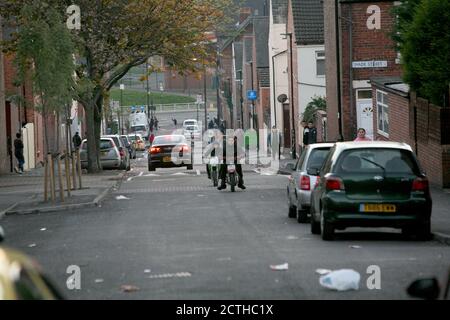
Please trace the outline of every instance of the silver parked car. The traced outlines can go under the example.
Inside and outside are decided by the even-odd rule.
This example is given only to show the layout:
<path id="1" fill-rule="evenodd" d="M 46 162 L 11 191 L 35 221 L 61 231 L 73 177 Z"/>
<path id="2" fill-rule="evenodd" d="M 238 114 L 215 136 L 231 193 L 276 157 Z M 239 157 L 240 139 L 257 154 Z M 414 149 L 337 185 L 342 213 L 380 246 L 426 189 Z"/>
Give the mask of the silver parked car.
<path id="1" fill-rule="evenodd" d="M 119 169 L 122 164 L 122 160 L 118 149 L 113 139 L 104 137 L 100 139 L 100 161 L 103 168 L 115 169 Z M 80 147 L 80 152 L 81 164 L 82 168 L 88 168 L 87 147 L 87 141 L 88 140 L 84 139 Z"/>
<path id="2" fill-rule="evenodd" d="M 307 146 L 298 160 L 296 164 L 289 164 L 288 167 L 292 171 L 287 188 L 287 193 L 290 218 L 296 218 L 299 223 L 307 222 L 307 215 L 308 215 L 311 203 L 311 191 L 313 190 L 317 180 L 318 171 L 322 166 L 331 148 L 335 144 L 331 143 L 316 143 Z"/>
<path id="3" fill-rule="evenodd" d="M 119 151 L 119 153 L 121 157 L 122 162 L 120 168 L 129 171 L 131 168 L 131 156 L 129 151 L 123 142 L 119 135 L 104 135 L 106 136 L 102 136 L 102 138 L 112 138 L 115 144 Z"/>

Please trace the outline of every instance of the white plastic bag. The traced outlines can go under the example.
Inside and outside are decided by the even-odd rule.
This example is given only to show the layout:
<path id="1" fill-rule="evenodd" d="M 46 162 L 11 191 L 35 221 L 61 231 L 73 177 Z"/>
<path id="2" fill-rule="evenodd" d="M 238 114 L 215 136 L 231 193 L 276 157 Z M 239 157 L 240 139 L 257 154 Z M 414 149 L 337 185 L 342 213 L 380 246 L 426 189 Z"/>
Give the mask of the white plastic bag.
<path id="1" fill-rule="evenodd" d="M 333 289 L 338 291 L 355 290 L 359 290 L 360 274 L 354 270 L 350 269 L 343 269 L 334 271 L 320 277 L 319 282 L 322 286 L 329 289 Z"/>

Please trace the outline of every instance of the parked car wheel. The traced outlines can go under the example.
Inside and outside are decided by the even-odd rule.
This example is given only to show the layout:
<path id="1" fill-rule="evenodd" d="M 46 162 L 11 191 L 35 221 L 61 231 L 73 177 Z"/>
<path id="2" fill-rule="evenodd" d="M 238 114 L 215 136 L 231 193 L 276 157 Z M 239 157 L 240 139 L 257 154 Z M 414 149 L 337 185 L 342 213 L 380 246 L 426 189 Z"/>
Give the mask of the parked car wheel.
<path id="1" fill-rule="evenodd" d="M 188 164 L 187 166 L 187 170 L 193 170 L 193 165 L 192 164 Z"/>
<path id="2" fill-rule="evenodd" d="M 296 216 L 296 207 L 289 204 L 289 208 L 288 215 L 289 218 L 295 218 Z"/>
<path id="3" fill-rule="evenodd" d="M 334 226 L 329 222 L 325 219 L 323 209 L 322 207 L 321 212 L 321 221 L 320 225 L 321 229 L 321 233 L 322 239 L 328 241 L 333 240 L 334 234 Z"/>
<path id="4" fill-rule="evenodd" d="M 153 166 L 149 164 L 148 167 L 148 171 L 155 171 L 155 167 L 153 167 Z"/>
<path id="5" fill-rule="evenodd" d="M 317 235 L 321 234 L 320 226 L 320 222 L 317 222 L 314 218 L 313 209 L 311 206 L 311 221 L 310 219 L 311 227 L 311 233 L 313 234 L 317 234 Z"/>
<path id="6" fill-rule="evenodd" d="M 427 222 L 416 227 L 416 235 L 419 240 L 424 240 L 422 241 L 430 240 L 432 237 L 431 230 L 430 221 L 427 221 Z"/>
<path id="7" fill-rule="evenodd" d="M 299 210 L 297 207 L 296 212 L 296 216 L 298 223 L 304 223 L 308 222 L 308 217 L 307 210 Z"/>

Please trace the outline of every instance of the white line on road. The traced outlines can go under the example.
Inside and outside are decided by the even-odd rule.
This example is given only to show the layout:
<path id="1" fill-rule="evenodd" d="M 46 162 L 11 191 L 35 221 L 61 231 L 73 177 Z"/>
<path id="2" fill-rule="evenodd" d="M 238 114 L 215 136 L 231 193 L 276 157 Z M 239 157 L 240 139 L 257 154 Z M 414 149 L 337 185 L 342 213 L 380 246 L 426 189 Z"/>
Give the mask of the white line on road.
<path id="1" fill-rule="evenodd" d="M 139 175 L 140 178 L 143 174 L 143 172 L 140 172 Z"/>
<path id="2" fill-rule="evenodd" d="M 200 170 L 196 170 L 197 175 L 200 175 Z"/>
<path id="3" fill-rule="evenodd" d="M 180 272 L 178 273 L 168 273 L 164 274 L 150 275 L 148 278 L 150 279 L 163 278 L 186 277 L 191 277 L 191 274 L 188 272 Z"/>

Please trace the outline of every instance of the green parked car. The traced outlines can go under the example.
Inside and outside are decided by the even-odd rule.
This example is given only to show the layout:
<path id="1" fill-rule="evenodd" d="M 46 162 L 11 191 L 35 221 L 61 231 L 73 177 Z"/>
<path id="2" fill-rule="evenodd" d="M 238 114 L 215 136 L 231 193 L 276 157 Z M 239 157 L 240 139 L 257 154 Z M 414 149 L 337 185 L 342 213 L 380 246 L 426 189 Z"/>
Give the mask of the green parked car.
<path id="1" fill-rule="evenodd" d="M 315 188 L 311 196 L 311 233 L 316 234 L 321 234 L 323 240 L 332 240 L 336 229 L 341 230 L 350 227 L 383 227 L 400 228 L 405 235 L 416 235 L 421 239 L 428 239 L 430 235 L 430 221 L 432 209 L 432 200 L 430 194 L 428 181 L 415 156 L 410 146 L 404 143 L 390 142 L 348 142 L 336 143 L 331 150 L 320 171 L 320 175 Z"/>

